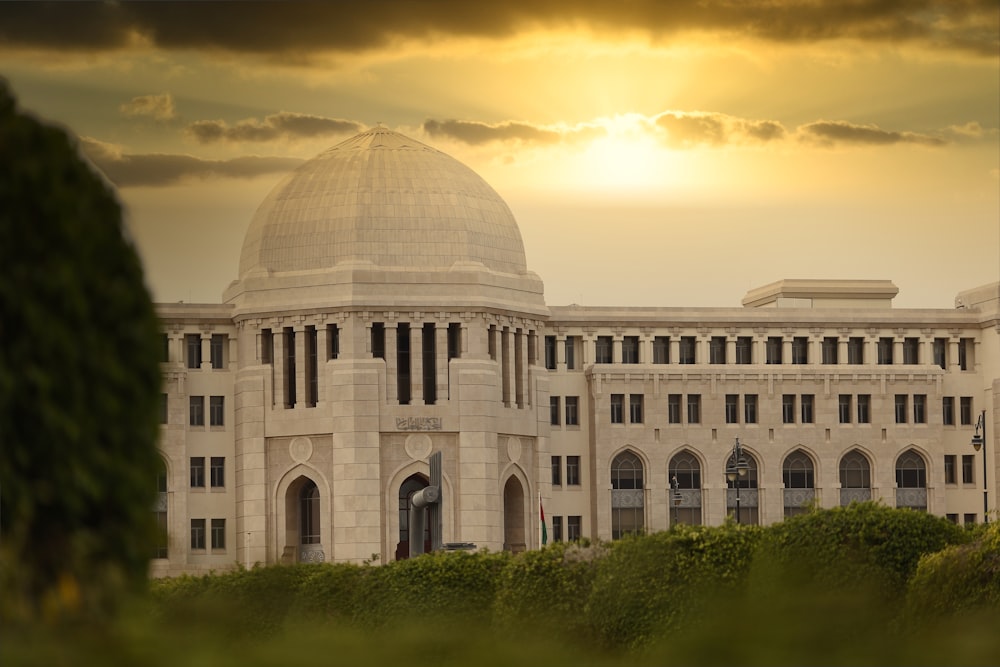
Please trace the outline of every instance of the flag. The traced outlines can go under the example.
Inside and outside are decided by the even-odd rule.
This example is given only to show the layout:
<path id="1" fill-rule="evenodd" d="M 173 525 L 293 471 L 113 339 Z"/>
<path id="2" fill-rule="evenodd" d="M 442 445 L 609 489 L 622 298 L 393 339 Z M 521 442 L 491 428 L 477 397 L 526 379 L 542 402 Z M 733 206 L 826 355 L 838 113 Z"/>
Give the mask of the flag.
<path id="1" fill-rule="evenodd" d="M 547 544 L 547 529 L 545 520 L 544 509 L 542 503 L 541 496 L 539 496 L 540 525 L 540 542 L 543 547 Z"/>

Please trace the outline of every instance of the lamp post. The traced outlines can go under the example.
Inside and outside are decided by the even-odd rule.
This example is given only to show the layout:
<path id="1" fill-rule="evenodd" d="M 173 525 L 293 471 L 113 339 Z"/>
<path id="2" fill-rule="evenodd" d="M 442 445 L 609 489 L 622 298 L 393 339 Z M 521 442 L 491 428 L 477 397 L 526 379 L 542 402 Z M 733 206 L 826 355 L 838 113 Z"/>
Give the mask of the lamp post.
<path id="1" fill-rule="evenodd" d="M 736 523 L 741 524 L 740 511 L 740 478 L 744 478 L 748 475 L 749 466 L 746 459 L 743 454 L 741 445 L 738 437 L 737 437 L 725 470 L 726 477 L 730 483 L 732 483 L 736 490 Z"/>
<path id="2" fill-rule="evenodd" d="M 971 441 L 973 447 L 977 453 L 982 449 L 983 457 L 983 482 L 984 488 L 983 492 L 984 508 L 984 523 L 988 523 L 988 497 L 987 474 L 987 451 L 985 446 L 986 440 L 986 422 L 985 417 L 987 411 L 983 410 L 977 420 L 975 427 L 975 433 Z"/>
<path id="3" fill-rule="evenodd" d="M 680 504 L 682 500 L 682 495 L 680 491 L 679 482 L 675 473 L 671 478 L 670 482 L 672 507 L 671 527 L 676 524 L 676 509 Z"/>

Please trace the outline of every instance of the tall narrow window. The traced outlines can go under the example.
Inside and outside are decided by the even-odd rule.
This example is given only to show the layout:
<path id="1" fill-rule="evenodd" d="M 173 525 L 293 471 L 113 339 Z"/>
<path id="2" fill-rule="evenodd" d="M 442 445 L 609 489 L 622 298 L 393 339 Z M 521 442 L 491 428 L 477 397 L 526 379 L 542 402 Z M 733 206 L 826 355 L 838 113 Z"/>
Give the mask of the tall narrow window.
<path id="1" fill-rule="evenodd" d="M 920 363 L 919 357 L 920 345 L 919 339 L 915 337 L 905 337 L 903 343 L 903 364 L 916 365 Z"/>
<path id="2" fill-rule="evenodd" d="M 792 364 L 796 364 L 800 365 L 809 363 L 808 353 L 809 347 L 808 337 L 794 337 L 792 341 Z"/>
<path id="3" fill-rule="evenodd" d="M 687 394 L 687 422 L 690 424 L 696 424 L 701 423 L 701 398 L 700 394 Z"/>
<path id="4" fill-rule="evenodd" d="M 961 425 L 971 425 L 972 423 L 973 406 L 972 397 L 964 396 L 960 398 L 960 421 Z"/>
<path id="5" fill-rule="evenodd" d="M 595 363 L 604 364 L 612 363 L 612 336 L 598 336 L 596 341 L 595 350 Z"/>
<path id="6" fill-rule="evenodd" d="M 877 348 L 877 363 L 880 365 L 890 365 L 894 363 L 893 351 L 894 339 L 890 337 L 882 337 L 878 339 Z"/>
<path id="7" fill-rule="evenodd" d="M 748 424 L 755 424 L 758 420 L 758 396 L 755 394 L 748 394 L 744 396 L 744 421 Z"/>
<path id="8" fill-rule="evenodd" d="M 556 369 L 556 349 L 557 343 L 555 335 L 546 335 L 544 338 L 544 352 L 545 368 L 551 370 Z"/>
<path id="9" fill-rule="evenodd" d="M 857 397 L 857 423 L 862 424 L 871 423 L 871 394 L 859 394 Z"/>
<path id="10" fill-rule="evenodd" d="M 738 407 L 739 394 L 727 394 L 725 397 L 725 421 L 729 424 L 734 424 L 739 422 Z"/>
<path id="11" fill-rule="evenodd" d="M 300 545 L 318 544 L 321 542 L 320 515 L 320 496 L 318 488 L 312 480 L 307 480 L 299 493 L 300 525 Z"/>
<path id="12" fill-rule="evenodd" d="M 285 361 L 283 382 L 285 390 L 285 408 L 293 408 L 297 402 L 296 391 L 296 362 L 295 339 L 295 330 L 291 327 L 284 327 L 284 359 Z"/>
<path id="13" fill-rule="evenodd" d="M 814 395 L 810 394 L 804 394 L 800 397 L 801 423 L 807 424 L 814 423 Z"/>
<path id="14" fill-rule="evenodd" d="M 957 484 L 956 471 L 956 455 L 944 455 L 944 479 L 946 484 Z"/>
<path id="15" fill-rule="evenodd" d="M 225 409 L 224 396 L 210 396 L 209 398 L 210 426 L 223 426 L 225 421 Z"/>
<path id="16" fill-rule="evenodd" d="M 783 423 L 788 424 L 795 423 L 796 399 L 795 394 L 786 394 L 782 396 L 782 411 Z"/>
<path id="17" fill-rule="evenodd" d="M 552 538 L 553 542 L 559 542 L 563 541 L 563 517 L 559 515 L 555 515 L 551 517 L 552 529 Z"/>
<path id="18" fill-rule="evenodd" d="M 612 501 L 612 539 L 619 539 L 627 534 L 643 532 L 644 524 L 644 476 L 643 465 L 637 456 L 630 452 L 623 452 L 614 458 L 611 465 Z"/>
<path id="19" fill-rule="evenodd" d="M 629 394 L 630 423 L 637 424 L 643 423 L 644 401 L 644 394 Z"/>
<path id="20" fill-rule="evenodd" d="M 752 354 L 752 337 L 745 336 L 737 337 L 736 344 L 736 363 L 746 365 L 753 363 Z"/>
<path id="21" fill-rule="evenodd" d="M 580 456 L 566 456 L 566 462 L 567 466 L 566 473 L 566 479 L 567 485 L 573 486 L 577 486 L 581 484 L 580 477 Z"/>
<path id="22" fill-rule="evenodd" d="M 574 542 L 579 540 L 582 535 L 581 529 L 582 521 L 582 517 L 579 515 L 571 515 L 567 517 L 567 536 L 566 534 L 567 541 Z"/>
<path id="23" fill-rule="evenodd" d="M 448 358 L 449 360 L 461 357 L 462 337 L 462 330 L 461 323 L 453 322 L 448 324 L 447 333 L 447 340 Z"/>
<path id="24" fill-rule="evenodd" d="M 668 364 L 670 361 L 670 336 L 655 336 L 653 342 L 653 364 Z"/>
<path id="25" fill-rule="evenodd" d="M 933 343 L 933 350 L 934 364 L 945 370 L 947 366 L 947 346 L 948 340 L 945 338 L 934 338 Z"/>
<path id="26" fill-rule="evenodd" d="M 848 364 L 855 365 L 861 365 L 865 363 L 864 346 L 864 337 L 850 337 L 848 341 Z"/>
<path id="27" fill-rule="evenodd" d="M 205 457 L 191 457 L 189 462 L 190 482 L 190 488 L 205 488 Z"/>
<path id="28" fill-rule="evenodd" d="M 385 359 L 385 325 L 381 322 L 376 322 L 372 324 L 370 333 L 371 339 L 372 358 L 378 358 Z"/>
<path id="29" fill-rule="evenodd" d="M 848 394 L 840 394 L 838 398 L 838 409 L 839 423 L 844 424 L 851 423 L 852 419 L 852 396 Z"/>
<path id="30" fill-rule="evenodd" d="M 682 336 L 680 340 L 679 351 L 679 364 L 695 364 L 697 360 L 696 355 L 696 337 L 692 336 Z"/>
<path id="31" fill-rule="evenodd" d="M 915 394 L 913 397 L 913 423 L 918 424 L 922 424 L 926 423 L 926 402 L 927 396 L 923 394 Z"/>
<path id="32" fill-rule="evenodd" d="M 204 550 L 206 547 L 206 540 L 205 531 L 206 533 L 205 519 L 191 519 L 190 524 L 190 532 L 191 536 L 190 547 L 193 550 Z"/>
<path id="33" fill-rule="evenodd" d="M 189 396 L 189 425 L 194 426 L 204 426 L 204 411 L 205 407 L 204 402 L 204 396 Z"/>
<path id="34" fill-rule="evenodd" d="M 619 424 L 624 423 L 623 413 L 624 409 L 624 394 L 611 394 L 610 398 L 611 420 L 611 424 Z"/>
<path id="35" fill-rule="evenodd" d="M 210 457 L 210 484 L 212 488 L 225 488 L 225 457 Z"/>
<path id="36" fill-rule="evenodd" d="M 562 463 L 562 456 L 551 456 L 550 460 L 551 462 L 551 482 L 553 486 L 562 486 L 562 481 L 561 471 Z"/>
<path id="37" fill-rule="evenodd" d="M 668 397 L 668 423 L 673 424 L 681 424 L 681 394 L 670 394 Z"/>
<path id="38" fill-rule="evenodd" d="M 970 360 L 973 340 L 969 338 L 961 338 L 959 341 L 958 352 L 959 358 L 958 363 L 960 370 L 964 371 L 969 369 L 970 365 L 971 367 Z"/>
<path id="39" fill-rule="evenodd" d="M 186 351 L 186 367 L 190 369 L 197 369 L 201 367 L 202 360 L 201 347 L 201 336 L 198 334 L 188 334 L 184 335 Z"/>
<path id="40" fill-rule="evenodd" d="M 574 370 L 578 368 L 576 361 L 576 351 L 580 346 L 579 337 L 573 336 L 567 336 L 565 340 L 565 350 L 566 366 L 568 370 Z"/>
<path id="41" fill-rule="evenodd" d="M 211 521 L 211 548 L 214 550 L 224 550 L 226 547 L 225 532 L 225 518 L 213 518 Z"/>
<path id="42" fill-rule="evenodd" d="M 398 323 L 397 328 L 396 354 L 397 358 L 397 396 L 400 405 L 408 405 L 411 401 L 411 354 L 410 327 L 409 323 Z"/>
<path id="43" fill-rule="evenodd" d="M 523 408 L 525 404 L 524 389 L 524 370 L 523 347 L 524 334 L 521 328 L 517 328 L 514 332 L 514 389 L 515 403 L 518 408 Z"/>
<path id="44" fill-rule="evenodd" d="M 895 397 L 895 422 L 898 424 L 902 424 L 907 423 L 908 402 L 908 396 L 904 394 L 897 394 Z"/>
<path id="45" fill-rule="evenodd" d="M 944 425 L 955 425 L 955 404 L 953 396 L 944 396 L 942 399 L 942 416 Z"/>
<path id="46" fill-rule="evenodd" d="M 965 484 L 971 484 L 975 483 L 974 470 L 974 456 L 970 454 L 962 455 L 962 482 Z"/>
<path id="47" fill-rule="evenodd" d="M 260 351 L 260 359 L 262 364 L 273 364 L 273 337 L 272 330 L 268 328 L 261 330 L 260 341 L 261 348 Z"/>
<path id="48" fill-rule="evenodd" d="M 554 426 L 560 425 L 561 407 L 561 401 L 559 396 L 550 396 L 550 424 Z"/>
<path id="49" fill-rule="evenodd" d="M 567 396 L 565 399 L 565 426 L 579 426 L 579 397 L 575 396 Z"/>
<path id="50" fill-rule="evenodd" d="M 307 360 L 306 371 L 306 403 L 307 407 L 316 407 L 318 400 L 318 387 L 319 383 L 318 372 L 319 368 L 318 361 L 318 335 L 315 326 L 307 326 L 305 332 L 305 352 Z"/>
<path id="51" fill-rule="evenodd" d="M 713 336 L 710 340 L 710 364 L 727 364 L 726 353 L 726 346 L 727 344 L 726 337 L 722 336 Z"/>
<path id="52" fill-rule="evenodd" d="M 422 347 L 423 397 L 425 405 L 434 405 L 437 400 L 437 389 L 436 382 L 437 378 L 436 327 L 435 323 L 424 323 L 422 329 Z"/>
<path id="53" fill-rule="evenodd" d="M 167 424 L 169 415 L 168 408 L 168 393 L 161 393 L 160 408 L 160 424 Z"/>
<path id="54" fill-rule="evenodd" d="M 824 337 L 822 344 L 822 363 L 826 365 L 836 365 L 839 361 L 839 339 L 836 337 Z"/>
<path id="55" fill-rule="evenodd" d="M 639 340 L 638 336 L 626 336 L 623 338 L 622 351 L 622 363 L 627 364 L 639 364 Z"/>
<path id="56" fill-rule="evenodd" d="M 487 336 L 488 353 L 490 358 L 495 361 L 497 358 L 497 330 L 496 325 L 489 325 Z"/>
<path id="57" fill-rule="evenodd" d="M 210 355 L 211 367 L 214 369 L 223 369 L 225 362 L 225 348 L 228 342 L 228 336 L 225 334 L 213 334 L 210 339 Z"/>
<path id="58" fill-rule="evenodd" d="M 165 333 L 161 333 L 161 346 L 160 361 L 166 363 L 164 362 L 169 362 L 169 336 Z"/>
<path id="59" fill-rule="evenodd" d="M 339 328 L 337 324 L 327 324 L 327 344 L 326 359 L 329 360 L 337 359 L 339 357 L 340 349 L 340 345 Z"/>
<path id="60" fill-rule="evenodd" d="M 782 355 L 783 341 L 781 337 L 768 337 L 766 343 L 766 364 L 772 365 L 783 364 Z"/>

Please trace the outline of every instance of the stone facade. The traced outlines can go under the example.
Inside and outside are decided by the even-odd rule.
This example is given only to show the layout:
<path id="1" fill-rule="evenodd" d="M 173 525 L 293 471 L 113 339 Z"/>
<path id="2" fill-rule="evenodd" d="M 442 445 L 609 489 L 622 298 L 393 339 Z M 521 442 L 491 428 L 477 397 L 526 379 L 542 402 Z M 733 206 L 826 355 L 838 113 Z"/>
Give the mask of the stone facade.
<path id="1" fill-rule="evenodd" d="M 1000 377 L 1000 283 L 962 292 L 954 309 L 892 309 L 896 288 L 887 281 L 784 281 L 750 291 L 739 308 L 600 308 L 546 306 L 541 280 L 527 269 L 517 225 L 503 201 L 476 175 L 444 154 L 380 127 L 331 149 L 288 178 L 265 201 L 247 232 L 238 279 L 226 290 L 222 304 L 163 304 L 165 395 L 161 446 L 166 469 L 158 511 L 169 536 L 152 563 L 156 575 L 290 561 L 389 561 L 407 553 L 407 496 L 427 483 L 429 454 L 442 451 L 443 541 L 512 551 L 539 547 L 538 500 L 544 504 L 550 538 L 612 538 L 630 530 L 661 531 L 677 521 L 718 525 L 740 505 L 739 520 L 771 524 L 812 504 L 827 507 L 870 497 L 891 506 L 913 506 L 960 521 L 983 521 L 984 487 L 995 511 Z M 748 474 L 731 483 L 725 473 L 738 437 Z M 978 454 L 969 443 L 980 415 L 985 417 L 987 444 Z"/>

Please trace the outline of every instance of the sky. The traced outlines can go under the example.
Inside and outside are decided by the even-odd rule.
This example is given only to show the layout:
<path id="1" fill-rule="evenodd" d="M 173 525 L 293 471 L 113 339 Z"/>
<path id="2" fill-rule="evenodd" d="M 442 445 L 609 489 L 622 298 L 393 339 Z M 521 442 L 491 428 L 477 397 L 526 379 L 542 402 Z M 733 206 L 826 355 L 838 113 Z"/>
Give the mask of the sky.
<path id="1" fill-rule="evenodd" d="M 476 170 L 506 200 L 519 224 L 530 269 L 543 278 L 548 305 L 737 306 L 748 290 L 783 278 L 890 279 L 900 288 L 894 307 L 951 307 L 958 291 L 1000 280 L 1000 4 L 995 0 L 682 0 L 446 2 L 370 0 L 356 3 L 258 2 L 0 3 L 0 72 L 24 109 L 63 126 L 78 138 L 81 151 L 116 185 L 155 300 L 217 303 L 236 274 L 243 236 L 257 206 L 284 175 L 305 160 L 377 123 L 436 147 Z"/>

